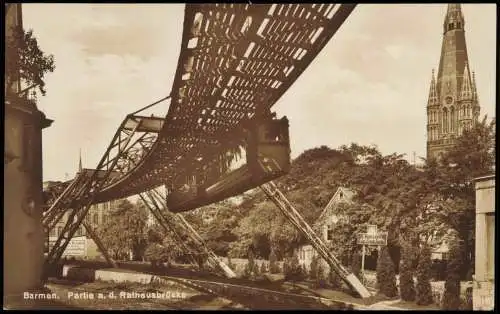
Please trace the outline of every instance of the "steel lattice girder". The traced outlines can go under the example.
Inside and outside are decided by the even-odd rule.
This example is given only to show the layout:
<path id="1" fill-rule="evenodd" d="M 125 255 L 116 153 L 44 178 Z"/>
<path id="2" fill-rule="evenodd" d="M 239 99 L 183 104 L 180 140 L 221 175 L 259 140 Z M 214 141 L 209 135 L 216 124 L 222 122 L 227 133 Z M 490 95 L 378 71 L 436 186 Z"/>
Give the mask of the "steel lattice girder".
<path id="1" fill-rule="evenodd" d="M 147 125 L 152 125 L 147 130 L 159 136 L 147 142 L 141 152 L 132 159 L 127 150 L 119 150 L 115 155 L 112 151 L 121 140 L 115 136 L 105 155 L 109 160 L 120 159 L 118 166 L 123 170 L 123 174 L 107 180 L 100 187 L 94 200 L 95 203 L 131 196 L 164 184 L 170 185 L 176 177 L 190 175 L 199 170 L 195 166 L 197 157 L 204 156 L 204 161 L 209 161 L 233 143 L 237 143 L 242 137 L 241 129 L 244 122 L 270 109 L 312 61 L 347 18 L 354 8 L 354 4 L 186 4 L 181 50 L 171 95 L 171 104 L 165 119 L 149 121 L 134 131 L 139 132 Z M 116 135 L 129 132 L 134 123 L 128 116 Z"/>

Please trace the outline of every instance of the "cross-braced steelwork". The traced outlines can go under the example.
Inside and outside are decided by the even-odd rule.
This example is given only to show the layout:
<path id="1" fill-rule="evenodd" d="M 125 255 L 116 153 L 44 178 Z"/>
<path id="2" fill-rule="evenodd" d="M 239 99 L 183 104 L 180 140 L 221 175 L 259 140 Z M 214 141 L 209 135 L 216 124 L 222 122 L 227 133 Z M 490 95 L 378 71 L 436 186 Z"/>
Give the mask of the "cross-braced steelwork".
<path id="1" fill-rule="evenodd" d="M 288 172 L 290 165 L 290 151 L 287 118 L 277 119 L 271 114 L 271 108 L 313 60 L 354 9 L 355 4 L 186 4 L 180 55 L 172 89 L 170 107 L 164 119 L 138 115 L 141 110 L 128 115 L 119 128 L 96 169 L 83 171 L 74 181 L 62 186 L 64 190 L 57 199 L 48 200 L 50 207 L 43 221 L 51 229 L 62 216 L 64 211 L 69 209 L 69 218 L 47 259 L 49 265 L 59 259 L 92 204 L 139 194 L 163 185 L 167 188 L 169 210 L 175 212 L 186 211 L 224 199 L 262 185 Z M 246 153 L 246 164 L 231 172 L 230 163 L 241 154 L 242 147 Z M 181 216 L 176 216 L 191 236 L 203 245 L 203 241 Z M 295 215 L 285 215 L 300 229 L 310 232 Z M 168 207 L 161 203 L 154 205 L 150 194 L 141 196 L 149 206 Z M 331 265 L 343 277 L 350 276 L 335 264 Z M 166 220 L 158 216 L 159 220 L 168 228 Z M 364 298 L 365 293 L 355 286 Z M 315 245 L 321 251 L 321 245 Z"/>
<path id="2" fill-rule="evenodd" d="M 174 238 L 181 247 L 188 252 L 190 256 L 202 255 L 206 256 L 210 265 L 216 270 L 220 270 L 226 277 L 231 278 L 236 276 L 232 269 L 229 268 L 208 246 L 204 240 L 185 218 L 180 213 L 174 214 L 167 209 L 165 200 L 167 196 L 163 196 L 158 190 L 154 189 L 139 195 L 143 201 L 148 207 L 162 227 L 168 232 L 173 233 Z M 187 236 L 196 246 L 194 249 L 187 247 L 181 235 Z"/>

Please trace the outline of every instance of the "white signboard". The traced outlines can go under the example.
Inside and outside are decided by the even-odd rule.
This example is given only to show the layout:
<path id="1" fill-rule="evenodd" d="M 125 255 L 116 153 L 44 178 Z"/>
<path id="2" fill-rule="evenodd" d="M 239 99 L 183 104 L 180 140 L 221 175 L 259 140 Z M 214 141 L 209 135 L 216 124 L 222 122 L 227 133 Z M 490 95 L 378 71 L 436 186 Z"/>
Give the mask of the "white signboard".
<path id="1" fill-rule="evenodd" d="M 85 236 L 81 236 L 79 237 L 75 237 L 71 239 L 65 250 L 63 254 L 63 256 L 84 256 L 86 253 L 86 238 Z M 50 240 L 49 244 L 50 248 L 52 248 L 56 242 L 57 238 L 54 237 L 54 238 Z"/>
<path id="2" fill-rule="evenodd" d="M 386 232 L 380 232 L 376 233 L 362 233 L 358 234 L 358 244 L 363 245 L 383 246 L 387 244 L 387 239 L 388 233 Z"/>

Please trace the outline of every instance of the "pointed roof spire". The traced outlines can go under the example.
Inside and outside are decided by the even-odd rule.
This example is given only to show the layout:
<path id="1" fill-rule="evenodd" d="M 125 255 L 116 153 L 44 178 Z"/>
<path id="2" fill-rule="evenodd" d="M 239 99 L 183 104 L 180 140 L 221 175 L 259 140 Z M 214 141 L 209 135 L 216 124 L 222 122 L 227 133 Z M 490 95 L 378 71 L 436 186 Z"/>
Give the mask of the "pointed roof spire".
<path id="1" fill-rule="evenodd" d="M 81 149 L 80 147 L 79 156 L 79 169 L 78 171 L 79 173 L 82 172 L 82 160 L 81 153 Z"/>
<path id="2" fill-rule="evenodd" d="M 461 12 L 461 4 L 457 3 L 449 3 L 447 7 L 447 15 L 451 13 L 457 12 Z"/>
<path id="3" fill-rule="evenodd" d="M 478 101 L 478 96 L 476 82 L 475 76 L 475 72 L 473 70 L 472 75 L 472 99 Z"/>
<path id="4" fill-rule="evenodd" d="M 429 94 L 428 102 L 428 106 L 430 106 L 437 103 L 438 99 L 436 85 L 435 72 L 433 68 L 432 70 L 432 74 L 430 87 Z"/>
<path id="5" fill-rule="evenodd" d="M 465 64 L 463 76 L 463 80 L 461 92 L 460 97 L 462 99 L 472 99 L 473 94 L 470 80 L 470 76 L 469 72 L 468 63 L 466 62 Z"/>

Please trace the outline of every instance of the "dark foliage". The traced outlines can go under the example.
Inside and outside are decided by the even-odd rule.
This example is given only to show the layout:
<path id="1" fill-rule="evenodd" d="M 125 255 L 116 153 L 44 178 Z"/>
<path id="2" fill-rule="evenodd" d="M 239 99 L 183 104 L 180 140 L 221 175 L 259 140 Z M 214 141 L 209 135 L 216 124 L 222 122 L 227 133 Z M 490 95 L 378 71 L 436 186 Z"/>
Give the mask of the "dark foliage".
<path id="1" fill-rule="evenodd" d="M 395 297 L 398 293 L 396 283 L 396 277 L 394 265 L 388 251 L 387 247 L 383 247 L 380 253 L 377 265 L 377 281 L 379 289 L 379 292 L 383 294 L 388 297 Z"/>
<path id="2" fill-rule="evenodd" d="M 419 305 L 428 305 L 433 303 L 433 299 L 431 286 L 430 281 L 431 254 L 429 246 L 423 246 L 420 251 L 417 270 L 416 302 Z"/>

